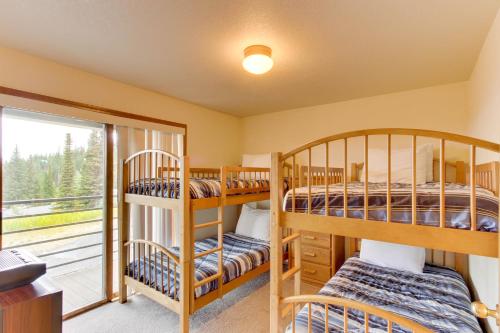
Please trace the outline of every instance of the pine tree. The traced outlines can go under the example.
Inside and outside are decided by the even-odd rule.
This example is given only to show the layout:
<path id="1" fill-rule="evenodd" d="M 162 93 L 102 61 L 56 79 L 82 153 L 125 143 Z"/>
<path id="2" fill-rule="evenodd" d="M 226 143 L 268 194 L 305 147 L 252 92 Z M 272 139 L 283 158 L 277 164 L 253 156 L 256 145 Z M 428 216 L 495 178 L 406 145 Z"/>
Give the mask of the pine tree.
<path id="1" fill-rule="evenodd" d="M 93 130 L 90 135 L 88 141 L 88 146 L 84 158 L 81 169 L 80 184 L 78 194 L 81 196 L 88 196 L 102 194 L 103 188 L 103 167 L 102 144 L 102 138 L 99 132 L 95 130 Z M 82 200 L 80 203 L 81 206 L 88 207 L 95 206 L 97 200 Z"/>
<path id="2" fill-rule="evenodd" d="M 41 193 L 43 198 L 52 198 L 56 196 L 55 190 L 53 176 L 52 171 L 50 165 L 49 165 L 46 172 L 43 174 L 41 184 Z"/>
<path id="3" fill-rule="evenodd" d="M 26 192 L 24 187 L 26 183 L 26 171 L 25 167 L 26 165 L 25 161 L 21 158 L 19 150 L 17 144 L 8 163 L 6 163 L 4 169 L 4 195 L 6 200 L 19 200 L 26 199 Z"/>
<path id="4" fill-rule="evenodd" d="M 25 163 L 25 170 L 27 177 L 24 178 L 24 182 L 25 196 L 28 199 L 33 199 L 40 198 L 40 193 L 41 191 L 38 174 L 39 175 L 37 166 L 35 165 L 36 161 L 31 155 L 30 157 Z"/>
<path id="5" fill-rule="evenodd" d="M 50 169 L 52 173 L 52 179 L 54 183 L 54 185 L 56 189 L 55 194 L 57 194 L 57 190 L 60 186 L 61 178 L 62 160 L 63 160 L 62 156 L 60 152 L 57 152 L 56 154 L 48 156 L 47 161 L 48 169 Z"/>
<path id="6" fill-rule="evenodd" d="M 70 133 L 66 133 L 65 143 L 63 155 L 62 173 L 59 187 L 58 192 L 59 197 L 70 197 L 75 195 L 75 190 L 74 186 L 75 178 L 75 166 L 74 157 L 72 149 L 72 141 Z M 66 202 L 60 202 L 57 206 L 62 209 L 74 208 L 75 204 L 71 200 Z"/>

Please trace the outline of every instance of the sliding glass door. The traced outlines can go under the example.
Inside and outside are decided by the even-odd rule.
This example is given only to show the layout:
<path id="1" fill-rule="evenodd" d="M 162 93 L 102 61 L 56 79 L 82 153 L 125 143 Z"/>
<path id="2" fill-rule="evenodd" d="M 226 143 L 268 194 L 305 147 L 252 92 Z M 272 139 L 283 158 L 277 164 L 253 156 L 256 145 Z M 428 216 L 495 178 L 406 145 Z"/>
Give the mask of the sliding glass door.
<path id="1" fill-rule="evenodd" d="M 47 274 L 54 283 L 63 290 L 63 311 L 67 314 L 105 299 L 106 282 L 105 255 L 106 244 L 104 215 L 105 199 L 105 153 L 106 133 L 102 124 L 83 121 L 14 109 L 2 108 L 2 249 L 24 248 L 47 262 Z"/>

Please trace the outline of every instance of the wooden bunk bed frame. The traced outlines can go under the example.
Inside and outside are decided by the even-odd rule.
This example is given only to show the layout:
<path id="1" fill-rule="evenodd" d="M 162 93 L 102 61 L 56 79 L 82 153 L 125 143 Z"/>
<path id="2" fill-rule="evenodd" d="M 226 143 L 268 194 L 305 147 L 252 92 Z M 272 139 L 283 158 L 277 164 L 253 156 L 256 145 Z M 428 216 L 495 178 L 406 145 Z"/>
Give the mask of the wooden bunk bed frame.
<path id="1" fill-rule="evenodd" d="M 435 258 L 441 258 L 441 264 L 453 267 L 464 275 L 468 275 L 467 254 L 471 254 L 499 258 L 499 233 L 478 231 L 476 223 L 476 185 L 482 186 L 499 195 L 499 161 L 476 165 L 476 152 L 478 148 L 497 154 L 500 153 L 500 144 L 450 133 L 417 129 L 404 129 L 384 128 L 354 131 L 330 136 L 304 145 L 285 154 L 272 153 L 271 184 L 271 284 L 270 332 L 283 332 L 283 321 L 287 319 L 292 321 L 292 332 L 295 332 L 295 315 L 301 304 L 309 306 L 308 326 L 311 331 L 311 303 L 318 303 L 324 305 L 327 311 L 329 305 L 336 305 L 344 308 L 344 317 L 349 309 L 356 309 L 365 313 L 365 325 L 368 325 L 368 316 L 374 315 L 388 321 L 387 331 L 391 333 L 393 324 L 398 324 L 415 332 L 430 332 L 427 328 L 396 314 L 351 300 L 314 295 L 300 295 L 301 256 L 300 251 L 300 230 L 328 233 L 351 239 L 348 254 L 356 249 L 357 239 L 369 239 L 423 247 L 429 249 L 428 256 L 435 264 L 440 262 Z M 325 215 L 311 214 L 311 186 L 339 183 L 343 183 L 343 196 L 347 197 L 348 138 L 364 138 L 363 163 L 352 163 L 351 168 L 351 181 L 359 181 L 359 170 L 362 165 L 368 166 L 368 147 L 369 137 L 374 135 L 387 137 L 387 177 L 389 184 L 391 177 L 391 147 L 393 136 L 408 136 L 412 138 L 412 147 L 411 224 L 394 223 L 391 219 L 391 201 L 387 199 L 387 222 L 368 220 L 368 200 L 364 200 L 363 219 L 351 218 L 347 216 L 347 200 L 344 200 L 344 217 L 329 216 L 329 210 L 325 208 Z M 439 215 L 439 227 L 417 225 L 416 192 L 416 175 L 417 137 L 430 138 L 439 140 L 439 156 L 437 172 L 440 186 Z M 456 169 L 453 181 L 470 184 L 471 230 L 452 229 L 445 226 L 445 183 L 448 179 L 447 170 L 451 167 Z M 445 157 L 446 142 L 453 142 L 467 145 L 470 150 L 470 162 L 447 163 Z M 332 169 L 329 165 L 329 144 L 335 141 L 343 141 L 344 167 L 336 170 L 337 175 L 340 171 L 343 176 L 331 178 Z M 297 183 L 307 186 L 308 206 L 306 214 L 295 212 L 295 190 Z M 474 302 L 473 307 L 477 317 L 495 316 L 500 326 L 500 309 L 489 310 L 482 303 Z M 324 167 L 311 166 L 311 149 L 324 147 Z M 284 247 L 292 244 L 296 252 L 287 270 L 283 271 L 282 251 Z M 283 179 L 287 179 L 292 197 L 292 211 L 283 211 L 284 190 Z M 284 297 L 283 282 L 294 277 L 294 296 Z M 304 166 L 298 166 L 297 154 L 307 152 L 307 163 L 304 176 Z M 369 196 L 368 180 L 369 166 L 364 175 L 364 199 Z M 328 202 L 328 186 L 325 186 L 325 202 Z M 391 198 L 391 187 L 387 186 L 387 198 Z M 329 322 L 325 321 L 325 333 Z M 448 253 L 454 254 L 451 260 Z"/>
<path id="2" fill-rule="evenodd" d="M 180 315 L 180 332 L 189 332 L 189 315 L 246 282 L 269 270 L 271 266 L 268 262 L 228 282 L 223 285 L 223 223 L 224 207 L 270 199 L 270 168 L 224 166 L 220 168 L 190 168 L 188 156 L 180 157 L 162 150 L 143 150 L 132 155 L 120 164 L 119 213 L 119 269 L 120 275 L 119 299 L 122 304 L 127 301 L 127 286 L 157 302 Z M 130 204 L 173 210 L 179 220 L 180 235 L 179 256 L 159 244 L 150 241 L 138 239 L 129 240 L 130 218 Z M 160 283 L 140 279 L 141 268 L 139 264 L 137 275 L 129 270 L 130 258 L 144 261 L 154 259 L 154 264 L 149 264 L 149 269 L 166 266 L 168 272 L 173 272 L 174 278 L 172 284 L 169 278 L 165 289 L 162 270 Z M 190 178 L 201 178 L 221 181 L 220 196 L 195 199 L 190 198 Z M 194 275 L 194 260 L 213 253 L 218 253 L 218 273 L 196 282 Z M 195 254 L 194 243 L 196 230 L 217 227 L 218 247 Z M 160 181 L 160 192 L 170 191 L 168 198 L 150 192 L 136 193 L 129 193 L 130 184 L 149 185 L 150 190 L 152 183 Z M 209 208 L 218 208 L 218 220 L 195 224 L 195 211 Z M 217 279 L 219 288 L 195 299 L 195 289 Z M 252 186 L 245 188 L 237 186 L 238 181 L 249 181 Z M 173 188 L 165 189 L 163 183 L 173 184 Z M 173 292 L 173 299 L 169 296 Z"/>

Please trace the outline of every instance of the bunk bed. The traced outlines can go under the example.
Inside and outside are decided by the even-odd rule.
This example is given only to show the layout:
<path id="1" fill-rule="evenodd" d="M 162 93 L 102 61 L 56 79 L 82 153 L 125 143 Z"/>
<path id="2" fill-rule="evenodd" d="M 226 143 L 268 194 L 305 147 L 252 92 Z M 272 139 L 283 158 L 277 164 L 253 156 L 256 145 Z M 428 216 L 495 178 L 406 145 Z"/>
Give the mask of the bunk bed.
<path id="1" fill-rule="evenodd" d="M 489 310 L 481 303 L 475 302 L 471 311 L 471 299 L 464 279 L 468 277 L 468 254 L 498 258 L 499 172 L 498 154 L 500 150 L 499 144 L 459 135 L 435 131 L 411 129 L 368 129 L 334 135 L 302 146 L 286 154 L 276 153 L 272 156 L 271 183 L 271 332 L 316 332 L 432 332 L 481 332 L 475 315 L 481 318 L 488 316 L 500 317 L 495 310 Z M 301 258 L 301 231 L 314 231 L 346 237 L 349 258 L 320 291 L 318 295 L 300 295 Z M 354 254 L 361 239 L 413 246 L 427 249 L 427 262 L 422 274 L 372 264 Z M 410 162 L 410 183 L 394 183 L 392 175 L 393 144 L 395 136 L 411 137 Z M 421 183 L 417 178 L 419 164 L 417 139 L 438 141 L 439 158 L 432 162 L 433 180 Z M 380 182 L 372 182 L 370 176 L 369 139 L 373 136 L 386 138 L 385 174 Z M 352 163 L 348 179 L 348 146 L 355 138 L 361 138 L 363 162 Z M 446 160 L 446 146 L 458 144 L 467 146 L 468 162 Z M 333 177 L 330 164 L 332 147 L 338 140 L 342 146 L 343 166 L 335 171 L 341 177 Z M 286 246 L 293 246 L 295 253 L 290 265 L 284 271 L 281 253 Z M 490 152 L 494 161 L 480 164 L 476 162 L 477 150 Z M 285 298 L 283 289 L 285 281 L 295 278 L 293 295 Z M 322 153 L 324 167 L 312 166 L 312 151 Z"/>
<path id="2" fill-rule="evenodd" d="M 189 332 L 189 315 L 247 281 L 269 270 L 270 247 L 269 242 L 232 233 L 223 234 L 223 223 L 224 207 L 269 199 L 270 191 L 270 168 L 227 166 L 219 168 L 190 168 L 188 156 L 180 157 L 162 150 L 145 150 L 133 154 L 121 163 L 120 172 L 119 232 L 120 282 L 120 302 L 127 302 L 127 286 L 156 301 L 180 315 L 180 331 Z M 130 204 L 173 210 L 174 218 L 179 219 L 180 237 L 179 245 L 168 248 L 149 240 L 141 239 L 129 239 L 130 222 L 140 223 L 140 221 L 130 221 Z M 217 220 L 203 223 L 195 223 L 195 214 L 198 209 L 218 208 Z M 195 241 L 195 231 L 207 228 L 217 228 L 217 236 Z"/>

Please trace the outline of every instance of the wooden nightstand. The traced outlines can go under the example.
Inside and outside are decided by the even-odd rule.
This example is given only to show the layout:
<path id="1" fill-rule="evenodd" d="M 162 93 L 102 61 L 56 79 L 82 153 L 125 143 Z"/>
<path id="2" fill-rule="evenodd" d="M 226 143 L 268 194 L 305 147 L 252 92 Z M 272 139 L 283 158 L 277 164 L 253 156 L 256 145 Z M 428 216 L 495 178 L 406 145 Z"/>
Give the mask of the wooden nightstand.
<path id="1" fill-rule="evenodd" d="M 330 279 L 345 261 L 345 238 L 340 236 L 307 231 L 301 231 L 301 254 L 302 280 L 314 284 L 322 285 Z"/>
<path id="2" fill-rule="evenodd" d="M 62 330 L 62 291 L 54 286 L 52 284 L 47 277 L 41 277 L 31 284 L 5 291 L 0 292 L 0 333 L 60 333 Z"/>

